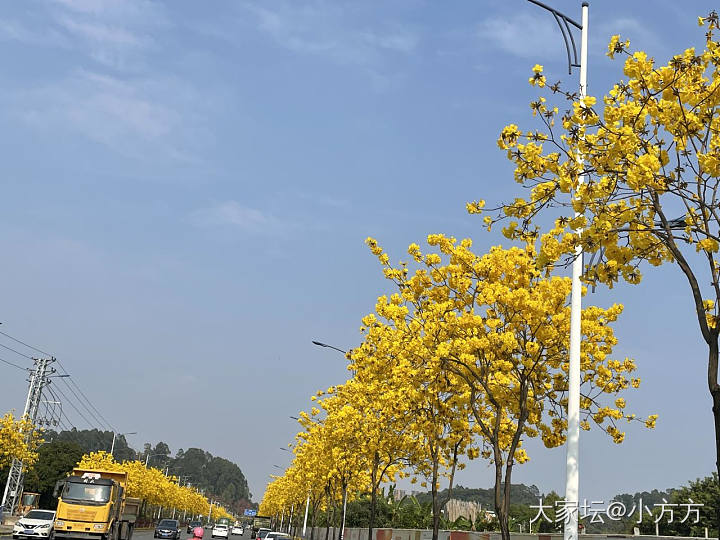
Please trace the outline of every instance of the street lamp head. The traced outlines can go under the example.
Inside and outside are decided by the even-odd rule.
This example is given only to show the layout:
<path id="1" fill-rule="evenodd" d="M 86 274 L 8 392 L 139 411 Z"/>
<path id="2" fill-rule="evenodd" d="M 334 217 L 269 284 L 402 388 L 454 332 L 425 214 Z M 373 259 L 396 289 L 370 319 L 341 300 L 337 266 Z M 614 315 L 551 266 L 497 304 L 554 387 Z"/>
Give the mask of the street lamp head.
<path id="1" fill-rule="evenodd" d="M 330 348 L 347 355 L 347 351 L 344 350 L 329 344 L 313 340 L 312 339 L 312 343 L 315 345 L 326 348 Z"/>

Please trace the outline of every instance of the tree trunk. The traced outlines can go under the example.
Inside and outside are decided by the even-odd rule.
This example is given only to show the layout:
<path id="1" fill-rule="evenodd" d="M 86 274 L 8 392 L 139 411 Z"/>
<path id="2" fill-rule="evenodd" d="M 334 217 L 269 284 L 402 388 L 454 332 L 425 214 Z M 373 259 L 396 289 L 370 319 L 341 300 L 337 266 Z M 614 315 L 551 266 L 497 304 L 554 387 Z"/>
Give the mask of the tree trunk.
<path id="1" fill-rule="evenodd" d="M 312 506 L 311 525 L 310 524 L 311 527 L 310 540 L 314 540 L 314 534 L 315 530 L 316 522 L 317 509 L 319 505 L 319 502 L 315 502 Z M 319 501 L 319 496 L 318 499 Z"/>
<path id="2" fill-rule="evenodd" d="M 331 509 L 330 502 L 328 499 L 328 506 L 325 514 L 326 520 L 326 531 L 325 540 L 329 540 L 330 531 L 331 517 Z M 334 506 L 334 505 L 333 504 L 332 510 L 334 515 Z M 332 518 L 333 520 L 333 525 L 334 523 L 334 516 L 333 514 Z"/>
<path id="3" fill-rule="evenodd" d="M 368 540 L 373 540 L 373 531 L 375 519 L 377 496 L 377 477 L 379 465 L 379 457 L 377 451 L 374 456 L 373 467 L 371 473 L 371 499 L 369 520 L 368 529 Z"/>
<path id="4" fill-rule="evenodd" d="M 720 482 L 720 388 L 715 388 L 711 393 L 713 400 L 713 411 L 715 431 L 716 453 L 716 467 L 718 474 L 718 482 Z M 715 526 L 720 533 L 720 505 L 715 510 Z"/>
<path id="5" fill-rule="evenodd" d="M 432 495 L 433 525 L 432 540 L 438 540 L 439 534 L 440 514 L 439 510 L 437 486 L 438 483 L 439 455 L 433 460 L 432 483 L 432 487 L 431 491 Z"/>
<path id="6" fill-rule="evenodd" d="M 506 510 L 505 487 L 502 477 L 502 469 L 503 467 L 502 460 L 496 457 L 495 462 L 496 476 L 494 490 L 495 510 L 500 529 L 502 540 L 510 540 L 510 535 L 508 523 L 508 515 Z"/>

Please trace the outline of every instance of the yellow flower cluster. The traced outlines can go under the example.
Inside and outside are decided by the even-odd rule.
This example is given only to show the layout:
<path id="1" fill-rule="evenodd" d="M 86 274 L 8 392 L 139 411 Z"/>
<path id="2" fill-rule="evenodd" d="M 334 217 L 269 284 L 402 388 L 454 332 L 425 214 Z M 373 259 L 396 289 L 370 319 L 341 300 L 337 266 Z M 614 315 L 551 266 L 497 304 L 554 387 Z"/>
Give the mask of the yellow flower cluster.
<path id="1" fill-rule="evenodd" d="M 15 459 L 21 460 L 25 468 L 29 468 L 37 461 L 38 457 L 37 448 L 43 442 L 41 438 L 41 432 L 32 424 L 28 418 L 15 419 L 12 413 L 8 412 L 0 419 L 0 469 L 7 468 L 12 462 Z"/>
<path id="2" fill-rule="evenodd" d="M 127 494 L 131 497 L 136 497 L 146 501 L 150 504 L 186 511 L 191 514 L 200 515 L 208 515 L 210 508 L 210 503 L 204 496 L 191 487 L 180 486 L 176 477 L 165 475 L 161 469 L 146 467 L 143 462 L 135 460 L 118 462 L 107 452 L 100 451 L 84 455 L 78 466 L 84 468 L 126 472 L 128 476 Z M 214 506 L 212 512 L 216 518 L 231 516 L 224 508 Z"/>

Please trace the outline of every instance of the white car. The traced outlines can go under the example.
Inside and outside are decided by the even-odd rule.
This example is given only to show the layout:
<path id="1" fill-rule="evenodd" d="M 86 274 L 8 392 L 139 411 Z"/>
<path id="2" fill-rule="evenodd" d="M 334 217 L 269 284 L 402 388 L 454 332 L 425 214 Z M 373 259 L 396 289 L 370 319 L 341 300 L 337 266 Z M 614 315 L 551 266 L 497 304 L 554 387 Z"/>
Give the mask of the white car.
<path id="1" fill-rule="evenodd" d="M 266 535 L 265 540 L 290 540 L 290 535 L 286 533 L 278 532 L 271 532 Z"/>
<path id="2" fill-rule="evenodd" d="M 211 538 L 218 538 L 222 537 L 227 539 L 229 534 L 228 527 L 226 524 L 214 524 L 211 534 Z"/>
<path id="3" fill-rule="evenodd" d="M 34 509 L 30 511 L 16 522 L 13 528 L 13 539 L 28 538 L 51 538 L 54 528 L 55 511 Z"/>
<path id="4" fill-rule="evenodd" d="M 244 530 L 242 526 L 236 525 L 231 528 L 230 534 L 233 535 L 238 535 L 242 536 L 244 534 Z"/>

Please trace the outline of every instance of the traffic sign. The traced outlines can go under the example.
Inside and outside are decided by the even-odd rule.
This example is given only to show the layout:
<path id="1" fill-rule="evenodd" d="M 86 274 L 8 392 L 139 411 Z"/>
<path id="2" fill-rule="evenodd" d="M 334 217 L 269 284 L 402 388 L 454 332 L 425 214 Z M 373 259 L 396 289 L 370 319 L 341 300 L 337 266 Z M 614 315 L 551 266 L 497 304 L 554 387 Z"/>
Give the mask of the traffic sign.
<path id="1" fill-rule="evenodd" d="M 244 512 L 244 516 L 253 517 L 257 515 L 257 510 L 251 509 L 245 509 Z"/>

